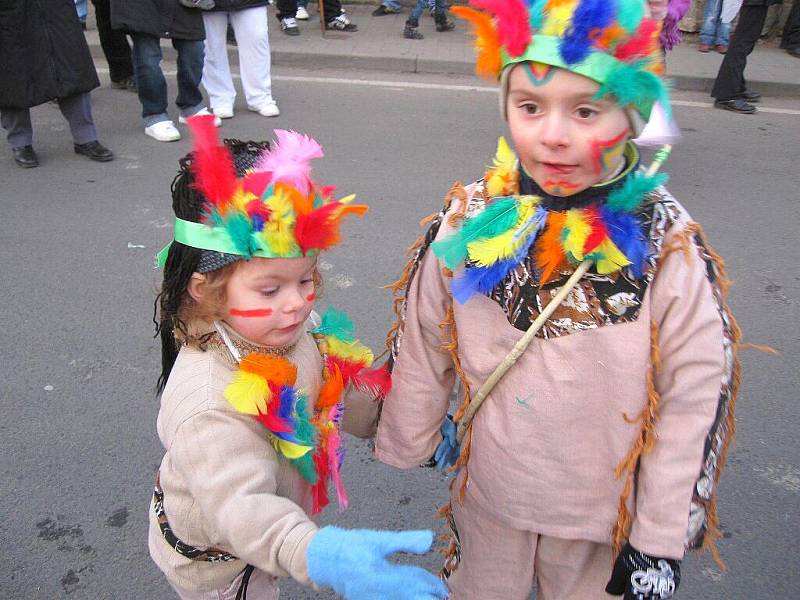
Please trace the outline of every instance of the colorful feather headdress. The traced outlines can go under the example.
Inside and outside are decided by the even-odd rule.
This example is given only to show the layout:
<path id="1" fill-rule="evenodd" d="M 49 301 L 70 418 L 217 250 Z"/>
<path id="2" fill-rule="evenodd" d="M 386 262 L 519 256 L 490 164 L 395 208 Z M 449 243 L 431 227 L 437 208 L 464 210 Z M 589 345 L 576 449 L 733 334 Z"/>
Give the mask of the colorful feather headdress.
<path id="1" fill-rule="evenodd" d="M 275 130 L 277 141 L 263 154 L 253 170 L 241 178 L 237 178 L 232 155 L 228 149 L 220 144 L 212 116 L 201 116 L 188 120 L 194 139 L 194 156 L 191 168 L 195 178 L 195 187 L 205 196 L 204 223 L 176 219 L 174 241 L 196 248 L 245 257 L 290 258 L 314 255 L 335 245 L 340 241 L 340 221 L 348 213 L 361 215 L 367 211 L 367 205 L 351 205 L 354 195 L 338 200 L 332 198 L 333 188 L 319 186 L 310 179 L 310 160 L 324 156 L 322 148 L 314 139 L 293 131 Z M 157 255 L 157 266 L 164 266 L 171 243 Z"/>
<path id="2" fill-rule="evenodd" d="M 496 81 L 507 66 L 526 61 L 541 63 L 566 69 L 597 81 L 601 87 L 597 96 L 613 95 L 622 106 L 633 106 L 646 121 L 656 101 L 660 101 L 667 110 L 669 106 L 667 89 L 663 80 L 663 58 L 659 44 L 660 22 L 646 18 L 646 0 L 469 0 L 472 7 L 452 6 L 451 12 L 471 22 L 476 36 L 477 74 Z"/>

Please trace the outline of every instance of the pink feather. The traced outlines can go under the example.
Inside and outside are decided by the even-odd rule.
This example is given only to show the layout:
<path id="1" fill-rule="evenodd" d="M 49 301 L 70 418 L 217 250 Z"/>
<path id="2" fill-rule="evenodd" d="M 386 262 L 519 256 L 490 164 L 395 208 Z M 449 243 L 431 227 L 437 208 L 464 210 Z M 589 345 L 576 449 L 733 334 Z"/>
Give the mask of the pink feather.
<path id="1" fill-rule="evenodd" d="M 330 476 L 336 489 L 339 507 L 343 510 L 348 507 L 348 497 L 340 473 L 340 462 L 341 438 L 338 430 L 332 428 L 327 435 L 327 457 L 330 465 L 328 465 Z M 334 417 L 339 418 L 334 412 L 340 410 L 337 405 L 331 408 L 331 421 Z"/>
<path id="2" fill-rule="evenodd" d="M 321 158 L 324 154 L 322 148 L 313 138 L 297 132 L 280 129 L 276 129 L 275 133 L 277 140 L 269 151 L 264 153 L 254 169 L 258 172 L 268 172 L 272 174 L 272 182 L 284 182 L 294 187 L 303 194 L 307 194 L 310 186 L 310 174 L 311 168 L 310 161 L 315 158 Z"/>
<path id="3" fill-rule="evenodd" d="M 497 23 L 497 31 L 501 42 L 508 54 L 514 57 L 522 55 L 529 44 L 532 36 L 528 12 L 524 0 L 470 0 L 470 4 L 494 15 Z"/>

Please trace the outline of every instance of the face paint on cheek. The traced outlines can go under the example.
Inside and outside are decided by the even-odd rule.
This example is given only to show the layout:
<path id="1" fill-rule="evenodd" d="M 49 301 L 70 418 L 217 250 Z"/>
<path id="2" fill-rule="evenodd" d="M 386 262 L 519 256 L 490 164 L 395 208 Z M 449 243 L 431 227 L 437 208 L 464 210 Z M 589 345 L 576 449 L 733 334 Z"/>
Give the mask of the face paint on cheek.
<path id="1" fill-rule="evenodd" d="M 530 81 L 535 87 L 539 87 L 547 83 L 553 76 L 557 68 L 543 63 L 529 61 L 524 63 L 524 69 Z"/>
<path id="2" fill-rule="evenodd" d="M 551 194 L 557 195 L 564 194 L 569 194 L 581 186 L 567 181 L 560 180 L 558 181 L 549 180 L 544 182 L 543 187 L 544 190 Z"/>
<path id="3" fill-rule="evenodd" d="M 629 133 L 629 129 L 625 128 L 621 133 L 613 138 L 606 140 L 591 139 L 591 153 L 595 175 L 599 176 L 609 172 L 614 168 L 615 161 L 623 154 Z"/>
<path id="4" fill-rule="evenodd" d="M 268 308 L 264 309 L 245 310 L 241 309 L 231 308 L 229 311 L 230 316 L 239 317 L 252 318 L 265 317 L 269 316 L 273 314 L 273 310 Z"/>
<path id="5" fill-rule="evenodd" d="M 313 302 L 316 298 L 316 294 L 315 292 L 311 292 L 306 298 L 307 301 L 309 302 Z"/>

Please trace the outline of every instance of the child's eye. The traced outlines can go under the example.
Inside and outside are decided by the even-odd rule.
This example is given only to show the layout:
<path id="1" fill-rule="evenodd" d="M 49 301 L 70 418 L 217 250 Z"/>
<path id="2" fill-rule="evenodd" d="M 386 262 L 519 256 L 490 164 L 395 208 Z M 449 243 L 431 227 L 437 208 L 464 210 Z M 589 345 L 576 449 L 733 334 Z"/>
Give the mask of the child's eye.
<path id="1" fill-rule="evenodd" d="M 581 107 L 576 110 L 577 116 L 582 119 L 589 119 L 598 114 L 597 110 L 587 107 Z"/>
<path id="2" fill-rule="evenodd" d="M 540 110 L 539 106 L 534 103 L 527 103 L 520 106 L 520 108 L 526 113 L 529 114 L 537 114 Z"/>
<path id="3" fill-rule="evenodd" d="M 306 285 L 310 283 L 313 283 L 313 278 L 308 278 L 301 280 L 301 282 L 302 285 Z"/>
<path id="4" fill-rule="evenodd" d="M 275 287 L 277 288 L 272 288 L 266 289 L 261 291 L 261 295 L 265 297 L 271 297 L 275 295 L 279 290 L 279 288 Z"/>

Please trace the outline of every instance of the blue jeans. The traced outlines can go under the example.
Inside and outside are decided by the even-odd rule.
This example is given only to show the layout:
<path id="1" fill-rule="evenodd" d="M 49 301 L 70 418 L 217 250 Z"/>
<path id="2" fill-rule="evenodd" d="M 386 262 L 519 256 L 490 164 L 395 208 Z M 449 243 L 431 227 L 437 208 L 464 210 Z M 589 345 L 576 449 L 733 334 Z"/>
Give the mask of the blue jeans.
<path id="1" fill-rule="evenodd" d="M 418 20 L 423 13 L 426 7 L 433 8 L 435 13 L 444 13 L 445 9 L 445 0 L 434 0 L 433 2 L 430 0 L 417 0 L 416 4 L 412 9 L 409 16 L 409 20 Z"/>
<path id="2" fill-rule="evenodd" d="M 88 0 L 74 0 L 75 5 L 79 20 L 81 23 L 85 23 L 87 18 L 88 6 L 87 7 Z"/>
<path id="3" fill-rule="evenodd" d="M 722 10 L 723 0 L 707 0 L 704 8 L 703 23 L 700 32 L 699 38 L 701 44 L 712 45 L 719 45 L 728 46 L 730 33 L 730 23 L 722 23 L 720 19 Z"/>
<path id="4" fill-rule="evenodd" d="M 133 46 L 132 55 L 138 95 L 142 106 L 142 117 L 146 127 L 169 119 L 167 112 L 168 101 L 167 94 L 167 83 L 160 66 L 162 56 L 159 37 L 138 33 L 132 33 Z M 196 41 L 172 39 L 172 44 L 178 54 L 177 65 L 178 71 L 177 75 L 178 91 L 176 102 L 180 115 L 184 117 L 192 116 L 204 107 L 203 98 L 199 88 L 201 82 L 204 59 L 204 42 L 200 40 Z"/>

